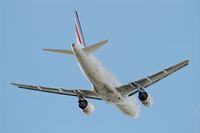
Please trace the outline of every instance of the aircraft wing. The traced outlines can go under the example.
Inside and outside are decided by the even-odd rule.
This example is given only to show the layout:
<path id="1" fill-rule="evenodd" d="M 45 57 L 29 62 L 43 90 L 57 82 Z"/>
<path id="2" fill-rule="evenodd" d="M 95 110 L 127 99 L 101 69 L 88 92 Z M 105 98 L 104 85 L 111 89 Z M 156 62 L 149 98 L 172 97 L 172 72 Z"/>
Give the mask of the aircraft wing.
<path id="1" fill-rule="evenodd" d="M 168 76 L 173 73 L 189 64 L 189 60 L 185 60 L 181 62 L 168 68 L 154 74 L 141 79 L 130 83 L 125 85 L 119 86 L 121 87 L 116 88 L 122 95 L 126 95 L 130 96 L 136 94 L 139 90 L 139 88 L 143 88 L 144 89 L 151 85 Z"/>
<path id="2" fill-rule="evenodd" d="M 21 88 L 33 90 L 45 92 L 53 93 L 65 95 L 74 96 L 78 97 L 78 95 L 84 96 L 86 98 L 94 99 L 98 100 L 102 100 L 101 98 L 97 96 L 95 92 L 91 90 L 74 89 L 70 89 L 56 88 L 48 87 L 40 86 L 28 85 L 22 84 L 10 83 L 13 85 L 18 86 L 16 87 Z"/>

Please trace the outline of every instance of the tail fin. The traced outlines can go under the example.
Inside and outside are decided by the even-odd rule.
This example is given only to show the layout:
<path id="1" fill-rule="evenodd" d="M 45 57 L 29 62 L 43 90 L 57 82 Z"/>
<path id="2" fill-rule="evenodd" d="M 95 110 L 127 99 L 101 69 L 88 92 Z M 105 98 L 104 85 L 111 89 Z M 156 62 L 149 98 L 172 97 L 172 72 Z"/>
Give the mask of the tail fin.
<path id="1" fill-rule="evenodd" d="M 75 11 L 75 24 L 76 38 L 76 43 L 78 44 L 82 47 L 86 47 L 86 46 L 83 34 L 80 23 L 77 11 Z"/>

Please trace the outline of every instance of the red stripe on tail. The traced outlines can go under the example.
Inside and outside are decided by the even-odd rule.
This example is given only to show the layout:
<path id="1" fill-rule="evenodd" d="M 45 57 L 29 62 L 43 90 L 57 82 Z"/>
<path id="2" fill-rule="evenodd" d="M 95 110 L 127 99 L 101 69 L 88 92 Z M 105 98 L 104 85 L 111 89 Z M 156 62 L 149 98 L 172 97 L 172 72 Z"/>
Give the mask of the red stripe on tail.
<path id="1" fill-rule="evenodd" d="M 82 43 L 79 31 L 76 23 L 75 26 L 76 32 L 78 39 L 79 43 L 82 44 Z"/>

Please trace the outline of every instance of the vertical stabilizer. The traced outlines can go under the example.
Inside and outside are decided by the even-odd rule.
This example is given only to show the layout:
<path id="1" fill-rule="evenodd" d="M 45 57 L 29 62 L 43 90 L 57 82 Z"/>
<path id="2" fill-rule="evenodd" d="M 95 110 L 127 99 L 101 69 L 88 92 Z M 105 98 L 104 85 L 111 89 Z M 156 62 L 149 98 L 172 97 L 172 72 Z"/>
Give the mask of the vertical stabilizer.
<path id="1" fill-rule="evenodd" d="M 80 23 L 77 11 L 75 11 L 75 25 L 76 39 L 76 43 L 80 45 L 82 47 L 86 47 L 86 46 L 83 34 Z"/>

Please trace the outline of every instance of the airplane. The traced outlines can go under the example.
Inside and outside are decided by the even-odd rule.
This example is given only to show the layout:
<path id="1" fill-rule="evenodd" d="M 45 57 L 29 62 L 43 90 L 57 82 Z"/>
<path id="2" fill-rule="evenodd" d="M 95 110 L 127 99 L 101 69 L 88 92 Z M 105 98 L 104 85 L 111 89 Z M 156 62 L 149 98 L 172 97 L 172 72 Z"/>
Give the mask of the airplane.
<path id="1" fill-rule="evenodd" d="M 108 40 L 101 41 L 97 43 L 87 46 L 86 45 L 85 41 L 81 27 L 79 17 L 77 11 L 75 11 L 75 24 L 76 42 L 71 44 L 71 50 L 61 49 L 42 49 L 46 51 L 67 55 L 73 55 L 76 59 L 81 71 L 90 82 L 91 84 L 91 89 L 69 89 L 49 87 L 32 85 L 14 83 L 10 83 L 20 88 L 21 88 L 39 91 L 60 94 L 70 96 L 74 96 L 78 98 L 78 105 L 81 110 L 87 115 L 92 114 L 95 109 L 93 104 L 89 103 L 87 99 L 102 100 L 106 102 L 116 106 L 121 112 L 128 116 L 132 118 L 138 118 L 140 111 L 140 106 L 139 101 L 146 107 L 151 107 L 153 103 L 152 97 L 146 92 L 146 88 L 150 86 L 173 73 L 189 64 L 189 60 L 185 60 L 177 64 L 162 70 L 156 73 L 136 81 L 132 81 L 126 84 L 121 83 L 106 69 L 100 61 L 98 61 L 92 53 L 96 51 L 99 48 L 106 44 Z M 139 100 L 134 96 L 137 95 Z"/>

